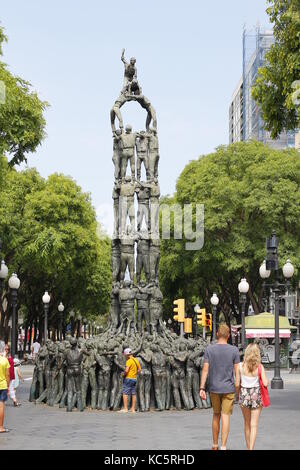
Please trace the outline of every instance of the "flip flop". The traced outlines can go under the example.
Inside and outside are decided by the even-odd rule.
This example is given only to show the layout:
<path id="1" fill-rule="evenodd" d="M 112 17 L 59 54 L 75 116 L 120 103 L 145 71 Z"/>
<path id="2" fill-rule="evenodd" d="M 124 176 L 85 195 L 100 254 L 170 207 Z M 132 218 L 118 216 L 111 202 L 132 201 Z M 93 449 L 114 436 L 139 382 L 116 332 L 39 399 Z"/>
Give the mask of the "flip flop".
<path id="1" fill-rule="evenodd" d="M 9 432 L 9 429 L 5 428 L 4 431 L 0 431 L 0 433 L 5 433 Z"/>

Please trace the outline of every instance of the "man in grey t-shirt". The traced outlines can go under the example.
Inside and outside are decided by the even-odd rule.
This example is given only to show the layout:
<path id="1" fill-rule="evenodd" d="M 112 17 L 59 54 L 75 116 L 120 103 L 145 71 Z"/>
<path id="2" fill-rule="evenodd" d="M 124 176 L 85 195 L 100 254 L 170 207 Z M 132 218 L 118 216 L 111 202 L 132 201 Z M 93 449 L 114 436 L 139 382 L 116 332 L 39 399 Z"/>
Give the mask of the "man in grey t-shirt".
<path id="1" fill-rule="evenodd" d="M 213 420 L 212 424 L 213 444 L 212 450 L 218 450 L 218 441 L 220 426 L 220 418 L 222 423 L 221 442 L 221 450 L 226 450 L 226 444 L 229 432 L 229 418 L 232 413 L 235 391 L 238 391 L 238 383 L 234 381 L 236 380 L 240 359 L 238 348 L 227 344 L 230 334 L 229 327 L 225 324 L 220 324 L 218 329 L 217 336 L 218 340 L 216 344 L 209 345 L 206 349 L 204 356 L 204 364 L 202 370 L 200 390 L 200 397 L 204 400 L 206 399 L 205 384 L 208 376 L 209 389 L 213 411 Z"/>

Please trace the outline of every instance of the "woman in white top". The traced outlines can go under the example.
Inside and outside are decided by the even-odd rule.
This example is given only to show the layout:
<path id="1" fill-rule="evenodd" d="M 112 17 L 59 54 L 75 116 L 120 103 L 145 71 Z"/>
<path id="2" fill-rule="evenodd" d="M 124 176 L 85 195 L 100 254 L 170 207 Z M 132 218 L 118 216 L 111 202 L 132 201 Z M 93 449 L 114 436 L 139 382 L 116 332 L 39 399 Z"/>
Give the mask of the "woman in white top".
<path id="1" fill-rule="evenodd" d="M 244 356 L 244 362 L 240 363 L 239 368 L 239 376 L 236 380 L 240 383 L 239 404 L 240 404 L 244 419 L 244 428 L 245 438 L 248 450 L 253 450 L 257 433 L 258 421 L 262 408 L 262 404 L 259 381 L 258 369 L 260 364 L 261 366 L 261 378 L 264 385 L 268 386 L 268 380 L 266 376 L 264 368 L 261 364 L 261 359 L 259 348 L 256 343 L 251 343 L 246 348 Z"/>

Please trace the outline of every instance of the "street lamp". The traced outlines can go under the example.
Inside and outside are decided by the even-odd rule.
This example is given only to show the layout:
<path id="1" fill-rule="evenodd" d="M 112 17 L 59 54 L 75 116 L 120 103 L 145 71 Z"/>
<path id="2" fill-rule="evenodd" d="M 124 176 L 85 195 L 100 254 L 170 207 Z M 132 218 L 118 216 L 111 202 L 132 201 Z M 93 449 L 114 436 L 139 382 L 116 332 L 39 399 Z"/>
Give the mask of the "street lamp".
<path id="1" fill-rule="evenodd" d="M 5 280 L 8 275 L 8 269 L 7 265 L 6 265 L 4 260 L 3 259 L 1 263 L 0 274 L 0 300 L 1 298 L 2 292 Z"/>
<path id="2" fill-rule="evenodd" d="M 62 333 L 63 327 L 63 316 L 64 306 L 61 301 L 59 305 L 58 304 L 59 318 L 59 340 L 62 341 L 63 337 L 62 338 L 63 332 Z"/>
<path id="3" fill-rule="evenodd" d="M 275 359 L 274 376 L 271 382 L 271 389 L 284 389 L 284 384 L 280 374 L 280 347 L 279 340 L 280 342 L 279 308 L 279 300 L 280 288 L 282 287 L 287 291 L 289 287 L 289 279 L 294 275 L 294 267 L 289 259 L 282 268 L 285 282 L 279 282 L 279 274 L 278 251 L 278 239 L 274 230 L 272 236 L 266 239 L 266 250 L 267 254 L 266 261 L 266 269 L 274 272 L 274 283 L 267 285 L 273 290 L 275 297 Z"/>
<path id="4" fill-rule="evenodd" d="M 91 323 L 89 319 L 88 324 L 88 336 L 90 339 L 91 333 Z"/>
<path id="5" fill-rule="evenodd" d="M 13 358 L 14 358 L 16 351 L 16 318 L 17 296 L 17 292 L 20 286 L 20 281 L 18 278 L 16 273 L 13 273 L 8 282 L 11 293 L 12 313 L 12 319 L 11 340 L 11 354 Z"/>
<path id="6" fill-rule="evenodd" d="M 246 279 L 244 277 L 240 282 L 238 286 L 238 289 L 240 293 L 241 302 L 242 310 L 241 315 L 242 313 L 242 320 L 241 339 L 241 343 L 243 351 L 244 351 L 245 347 L 245 309 L 247 297 L 247 294 L 249 290 L 249 285 Z"/>
<path id="7" fill-rule="evenodd" d="M 263 311 L 269 311 L 268 298 L 266 290 L 266 279 L 268 279 L 270 277 L 271 271 L 266 269 L 266 260 L 264 260 L 259 269 L 259 273 L 261 278 L 263 279 L 263 289 L 264 295 L 261 306 Z"/>
<path id="8" fill-rule="evenodd" d="M 216 318 L 217 306 L 219 303 L 219 299 L 216 293 L 213 293 L 213 295 L 210 300 L 211 304 L 212 304 L 213 320 L 213 335 L 212 340 L 216 340 Z"/>
<path id="9" fill-rule="evenodd" d="M 45 313 L 44 320 L 44 344 L 45 344 L 48 338 L 48 314 L 49 310 L 50 296 L 46 290 L 42 298 L 43 303 L 44 307 L 44 315 Z"/>
<path id="10" fill-rule="evenodd" d="M 195 325 L 196 339 L 197 341 L 198 335 L 198 330 L 197 315 L 198 311 L 199 313 L 200 308 L 199 304 L 196 304 L 194 308 L 194 313 Z"/>

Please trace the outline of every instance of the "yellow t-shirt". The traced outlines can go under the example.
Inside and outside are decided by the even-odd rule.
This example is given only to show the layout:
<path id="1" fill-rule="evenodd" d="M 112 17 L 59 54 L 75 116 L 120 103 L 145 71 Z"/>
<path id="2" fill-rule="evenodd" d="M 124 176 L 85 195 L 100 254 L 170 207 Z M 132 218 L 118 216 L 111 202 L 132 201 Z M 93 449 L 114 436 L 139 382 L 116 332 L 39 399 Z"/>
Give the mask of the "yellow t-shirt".
<path id="1" fill-rule="evenodd" d="M 138 360 L 138 359 L 131 357 L 126 361 L 126 368 L 129 367 L 129 370 L 126 376 L 127 379 L 136 379 L 137 375 L 137 371 L 142 369 Z"/>
<path id="2" fill-rule="evenodd" d="M 4 357 L 0 355 L 0 390 L 5 390 L 7 389 L 6 372 L 10 367 L 10 365 L 7 359 L 7 358 Z"/>

